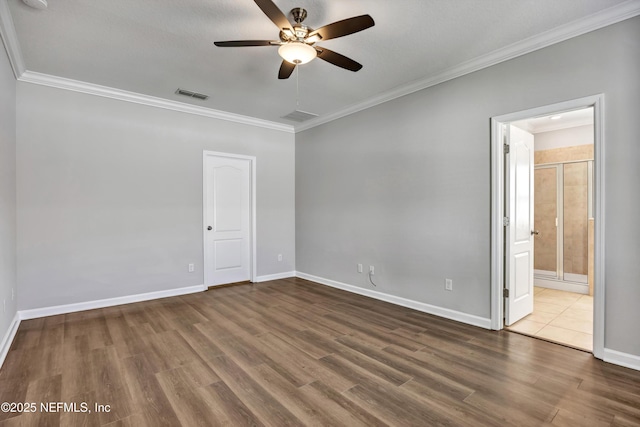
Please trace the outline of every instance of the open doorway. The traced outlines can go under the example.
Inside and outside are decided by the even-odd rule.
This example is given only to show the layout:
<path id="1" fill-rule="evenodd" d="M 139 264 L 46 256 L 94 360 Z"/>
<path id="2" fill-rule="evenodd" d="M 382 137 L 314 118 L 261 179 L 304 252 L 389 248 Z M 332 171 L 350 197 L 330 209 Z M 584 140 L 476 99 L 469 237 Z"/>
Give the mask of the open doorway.
<path id="1" fill-rule="evenodd" d="M 509 330 L 549 340 L 591 352 L 593 348 L 593 248 L 594 221 L 593 214 L 594 118 L 593 106 L 586 108 L 512 122 L 511 125 L 531 135 L 534 149 L 533 192 L 533 270 L 534 291 L 532 312 L 508 326 Z"/>
<path id="2" fill-rule="evenodd" d="M 603 95 L 598 95 L 492 118 L 492 329 L 511 327 L 516 331 L 590 351 L 602 359 L 604 344 L 604 231 L 602 226 L 604 218 L 603 199 L 604 180 L 602 116 Z"/>

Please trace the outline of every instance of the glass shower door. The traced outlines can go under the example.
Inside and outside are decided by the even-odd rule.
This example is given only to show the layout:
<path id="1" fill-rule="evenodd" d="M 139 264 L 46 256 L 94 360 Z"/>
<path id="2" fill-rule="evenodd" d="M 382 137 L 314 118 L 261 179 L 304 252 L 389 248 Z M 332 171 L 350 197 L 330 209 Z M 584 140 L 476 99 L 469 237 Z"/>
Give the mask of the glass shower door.
<path id="1" fill-rule="evenodd" d="M 588 229 L 589 207 L 589 163 L 585 162 L 569 163 L 564 165 L 563 178 L 563 280 L 572 282 L 587 283 L 588 261 Z"/>
<path id="2" fill-rule="evenodd" d="M 558 216 L 558 177 L 559 165 L 552 165 L 550 166 L 540 166 L 535 168 L 534 175 L 535 185 L 534 183 L 535 192 L 534 196 L 535 204 L 534 213 L 535 211 L 534 228 L 540 233 L 535 237 L 534 256 L 534 265 L 535 275 L 548 278 L 558 279 L 558 235 L 557 228 L 558 224 L 557 220 Z"/>
<path id="3" fill-rule="evenodd" d="M 584 284 L 588 283 L 589 254 L 588 250 L 589 226 L 588 220 L 591 215 L 592 193 L 592 161 L 580 161 L 569 163 L 551 164 L 536 166 L 534 174 L 535 188 L 534 228 L 540 233 L 535 237 L 534 256 L 534 275 L 541 279 L 549 279 Z"/>

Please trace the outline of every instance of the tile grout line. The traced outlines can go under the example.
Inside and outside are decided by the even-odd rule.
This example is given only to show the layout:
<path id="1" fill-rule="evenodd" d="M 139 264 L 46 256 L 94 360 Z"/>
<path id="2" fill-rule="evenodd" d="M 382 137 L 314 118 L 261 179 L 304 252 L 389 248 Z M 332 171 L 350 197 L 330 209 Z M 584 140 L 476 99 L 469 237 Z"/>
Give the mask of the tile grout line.
<path id="1" fill-rule="evenodd" d="M 547 313 L 555 316 L 553 318 L 545 322 L 537 320 L 527 320 L 533 323 L 542 324 L 540 328 L 528 333 L 516 328 L 511 329 L 512 331 L 521 333 L 535 337 L 545 339 L 549 339 L 548 337 L 539 334 L 545 329 L 550 326 L 564 331 L 574 337 L 579 336 L 575 334 L 585 334 L 592 337 L 592 334 L 589 334 L 582 331 L 572 329 L 564 326 L 554 325 L 551 324 L 574 307 L 579 301 L 583 300 L 584 295 L 581 295 L 573 302 L 565 304 L 550 303 L 545 304 L 549 304 L 564 308 L 558 313 Z M 543 294 L 552 298 L 553 298 L 553 293 L 547 292 L 549 290 L 545 288 L 537 292 L 534 292 L 534 300 Z M 575 296 L 573 293 L 567 292 L 560 291 L 559 297 L 565 294 L 570 294 L 571 298 Z M 573 339 L 567 339 L 565 343 L 576 346 Z M 528 316 L 521 320 L 526 320 Z M 577 310 L 579 308 L 573 308 Z M 517 325 L 520 322 L 516 322 Z M 590 351 L 592 349 L 586 349 Z"/>

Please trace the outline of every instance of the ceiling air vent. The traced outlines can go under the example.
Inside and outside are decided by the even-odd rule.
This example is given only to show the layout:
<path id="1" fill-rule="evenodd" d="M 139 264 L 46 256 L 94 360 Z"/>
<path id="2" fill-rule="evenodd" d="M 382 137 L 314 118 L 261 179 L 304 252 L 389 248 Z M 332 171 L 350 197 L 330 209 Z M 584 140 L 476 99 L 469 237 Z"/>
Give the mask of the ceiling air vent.
<path id="1" fill-rule="evenodd" d="M 209 98 L 209 96 L 200 93 L 194 92 L 187 90 L 178 88 L 175 93 L 181 95 L 202 100 L 205 100 Z"/>
<path id="2" fill-rule="evenodd" d="M 303 122 L 307 120 L 309 120 L 319 116 L 316 114 L 307 112 L 299 110 L 296 110 L 284 116 L 282 116 L 282 118 L 298 122 Z"/>

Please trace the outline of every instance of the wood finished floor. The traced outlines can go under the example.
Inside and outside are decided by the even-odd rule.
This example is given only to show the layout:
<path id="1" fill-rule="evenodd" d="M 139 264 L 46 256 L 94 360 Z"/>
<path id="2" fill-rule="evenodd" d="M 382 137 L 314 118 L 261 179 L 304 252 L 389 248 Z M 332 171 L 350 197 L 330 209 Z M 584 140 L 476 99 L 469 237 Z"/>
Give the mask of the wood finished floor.
<path id="1" fill-rule="evenodd" d="M 109 413 L 0 413 L 1 426 L 99 426 L 264 426 L 308 425 L 325 426 L 430 426 L 434 425 L 505 426 L 623 426 L 640 425 L 640 372 L 604 363 L 580 351 L 506 331 L 498 332 L 480 329 L 298 279 L 286 279 L 266 283 L 217 289 L 208 292 L 26 321 L 22 323 L 0 374 L 0 402 L 86 402 L 92 410 L 95 402 L 112 406 Z"/>

